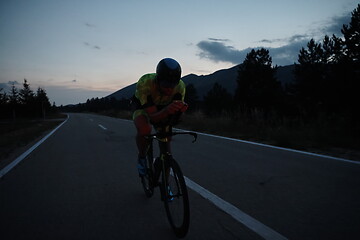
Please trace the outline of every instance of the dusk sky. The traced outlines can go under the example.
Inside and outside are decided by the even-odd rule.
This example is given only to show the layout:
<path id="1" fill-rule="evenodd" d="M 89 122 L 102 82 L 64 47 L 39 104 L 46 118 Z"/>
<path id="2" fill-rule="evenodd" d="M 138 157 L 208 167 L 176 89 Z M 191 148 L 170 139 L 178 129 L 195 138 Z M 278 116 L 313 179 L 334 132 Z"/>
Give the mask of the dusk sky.
<path id="1" fill-rule="evenodd" d="M 340 37 L 342 25 L 350 22 L 351 13 L 356 7 L 359 1 L 351 0 L 234 0 L 184 0 L 180 1 L 162 0 L 101 0 L 97 1 L 73 0 L 0 0 L 0 87 L 7 91 L 13 82 L 20 89 L 25 77 L 34 91 L 40 86 L 45 89 L 51 102 L 57 105 L 76 104 L 94 97 L 103 97 L 135 82 L 145 73 L 154 72 L 158 61 L 165 57 L 171 57 L 179 61 L 183 70 L 183 76 L 192 73 L 199 75 L 204 75 L 242 63 L 247 53 L 253 48 L 263 47 L 268 49 L 275 65 L 288 65 L 297 62 L 297 56 L 301 47 L 306 47 L 307 42 L 312 38 L 320 41 L 326 34 Z"/>

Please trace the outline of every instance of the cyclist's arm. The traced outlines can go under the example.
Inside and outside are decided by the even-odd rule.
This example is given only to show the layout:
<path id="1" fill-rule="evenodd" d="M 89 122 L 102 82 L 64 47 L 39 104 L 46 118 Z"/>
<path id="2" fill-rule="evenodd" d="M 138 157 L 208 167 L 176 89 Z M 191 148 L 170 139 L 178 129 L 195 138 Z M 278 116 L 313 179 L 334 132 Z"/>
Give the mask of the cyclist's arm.
<path id="1" fill-rule="evenodd" d="M 150 106 L 146 108 L 145 109 L 149 117 L 152 122 L 158 122 L 166 118 L 170 115 L 171 115 L 180 111 L 181 112 L 185 105 L 184 104 L 182 101 L 175 101 L 171 103 L 166 107 L 159 111 L 155 105 Z"/>
<path id="2" fill-rule="evenodd" d="M 166 108 L 162 109 L 163 110 L 158 111 L 156 106 L 155 105 L 145 108 L 145 110 L 147 113 L 149 117 L 152 122 L 158 122 L 164 119 L 169 116 L 168 111 L 167 113 Z"/>

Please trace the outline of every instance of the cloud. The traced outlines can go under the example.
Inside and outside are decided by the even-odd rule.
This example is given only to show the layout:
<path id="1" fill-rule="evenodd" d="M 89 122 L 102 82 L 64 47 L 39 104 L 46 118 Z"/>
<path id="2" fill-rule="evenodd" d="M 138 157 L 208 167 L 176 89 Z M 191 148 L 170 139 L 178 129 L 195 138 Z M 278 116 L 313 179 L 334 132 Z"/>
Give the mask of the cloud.
<path id="1" fill-rule="evenodd" d="M 306 47 L 307 43 L 311 40 L 308 38 L 302 38 L 295 41 L 290 42 L 287 44 L 280 47 L 272 48 L 267 48 L 272 59 L 274 65 L 278 65 L 282 66 L 286 65 L 293 64 L 298 61 L 298 55 L 301 48 Z"/>
<path id="2" fill-rule="evenodd" d="M 1 90 L 6 91 L 8 87 L 8 85 L 6 83 L 0 83 L 0 92 Z"/>
<path id="3" fill-rule="evenodd" d="M 274 40 L 264 39 L 259 41 L 261 43 L 266 43 L 270 44 L 278 41 Z"/>
<path id="4" fill-rule="evenodd" d="M 97 45 L 93 45 L 88 42 L 83 42 L 84 45 L 90 48 L 96 49 L 99 50 L 101 49 L 101 47 Z"/>
<path id="5" fill-rule="evenodd" d="M 17 81 L 8 81 L 8 84 L 11 85 L 19 85 L 21 84 Z"/>
<path id="6" fill-rule="evenodd" d="M 209 38 L 207 39 L 211 41 L 222 42 L 226 42 L 231 41 L 229 39 L 225 39 L 213 38 Z"/>
<path id="7" fill-rule="evenodd" d="M 4 91 L 2 92 L 6 92 L 10 91 L 10 90 L 12 86 L 12 85 L 16 86 L 21 84 L 17 81 L 9 81 L 7 82 L 0 82 L 0 90 Z"/>
<path id="8" fill-rule="evenodd" d="M 291 44 L 304 41 L 305 39 L 306 41 L 309 40 L 311 38 L 310 35 L 306 34 L 296 34 L 292 36 L 287 38 L 269 39 L 265 39 L 258 41 L 258 43 L 271 44 L 284 45 Z"/>
<path id="9" fill-rule="evenodd" d="M 208 59 L 215 62 L 229 62 L 235 64 L 239 64 L 243 62 L 246 56 L 251 50 L 252 48 L 248 48 L 241 50 L 236 49 L 232 46 L 226 45 L 222 42 L 204 40 L 199 42 L 197 46 L 200 50 L 199 54 L 200 58 Z M 280 47 L 272 48 L 267 48 L 272 59 L 274 65 L 278 65 L 283 66 L 292 64 L 297 61 L 298 54 L 301 48 L 305 46 L 309 40 L 303 36 L 297 35 L 291 37 L 287 40 L 287 44 Z M 253 48 L 253 49 L 257 50 L 263 47 L 259 47 Z M 274 42 L 273 40 L 269 40 L 266 42 Z"/>
<path id="10" fill-rule="evenodd" d="M 200 50 L 199 56 L 202 58 L 208 59 L 215 62 L 229 62 L 235 64 L 239 64 L 243 62 L 246 56 L 251 50 L 252 48 L 248 48 L 241 50 L 236 49 L 232 46 L 226 45 L 222 42 L 205 40 L 200 42 L 196 45 Z M 269 50 L 269 53 L 272 58 L 274 65 L 278 65 L 282 66 L 292 64 L 297 61 L 297 59 L 299 52 L 302 47 L 305 47 L 310 39 L 305 35 L 294 35 L 289 38 L 285 39 L 263 40 L 260 42 L 266 43 L 283 42 L 287 43 L 279 47 L 264 47 Z M 253 49 L 257 50 L 263 48 L 260 46 Z"/>
<path id="11" fill-rule="evenodd" d="M 96 25 L 89 23 L 86 22 L 85 25 L 86 26 L 90 28 L 95 28 L 96 26 Z"/>
<path id="12" fill-rule="evenodd" d="M 321 29 L 321 30 L 324 34 L 325 35 L 330 35 L 334 34 L 339 37 L 340 36 L 342 36 L 341 30 L 344 24 L 347 25 L 350 23 L 351 19 L 351 13 L 344 13 L 344 14 L 339 16 L 335 16 L 325 23 Z"/>
<path id="13" fill-rule="evenodd" d="M 211 60 L 215 62 L 229 62 L 237 64 L 242 62 L 246 55 L 245 49 L 241 51 L 236 49 L 232 46 L 228 46 L 226 45 L 222 42 L 217 41 L 213 41 L 203 40 L 205 41 L 200 41 L 197 45 L 197 47 L 201 50 L 199 54 L 200 58 L 210 59 Z"/>

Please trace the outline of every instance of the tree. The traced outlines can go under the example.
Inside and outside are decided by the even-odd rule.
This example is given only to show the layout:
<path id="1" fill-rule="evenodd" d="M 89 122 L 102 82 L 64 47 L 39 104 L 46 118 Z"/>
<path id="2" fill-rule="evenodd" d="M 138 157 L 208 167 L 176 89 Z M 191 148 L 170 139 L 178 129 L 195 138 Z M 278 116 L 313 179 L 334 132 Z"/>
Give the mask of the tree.
<path id="1" fill-rule="evenodd" d="M 343 69 L 342 78 L 343 76 L 342 93 L 344 107 L 348 113 L 355 120 L 360 118 L 359 107 L 358 95 L 360 90 L 360 51 L 360 4 L 358 4 L 357 8 L 352 12 L 352 16 L 349 25 L 343 25 L 342 32 L 344 34 L 345 56 L 345 60 L 339 68 Z"/>
<path id="2" fill-rule="evenodd" d="M 42 116 L 44 118 L 45 118 L 46 112 L 50 111 L 51 105 L 47 96 L 46 92 L 43 88 L 39 87 L 37 90 L 37 92 L 34 99 L 35 100 L 36 108 L 36 112 Z"/>
<path id="3" fill-rule="evenodd" d="M 5 91 L 4 92 L 2 87 L 0 90 L 0 106 L 2 106 L 2 107 L 6 105 L 8 101 L 8 97 Z"/>
<path id="4" fill-rule="evenodd" d="M 199 101 L 197 91 L 193 84 L 190 84 L 186 86 L 186 89 L 185 100 L 184 100 L 189 106 L 188 112 L 190 112 L 196 109 L 197 109 Z"/>
<path id="5" fill-rule="evenodd" d="M 295 82 L 293 86 L 295 98 L 301 108 L 301 112 L 306 112 L 306 114 L 313 114 L 316 109 L 318 105 L 320 105 L 323 98 L 322 95 L 323 92 L 321 88 L 325 86 L 325 67 L 327 62 L 325 62 L 328 54 L 324 54 L 324 52 L 321 43 L 316 43 L 314 39 L 311 39 L 308 43 L 306 49 L 302 48 L 298 56 L 298 62 L 300 63 L 295 65 Z M 326 43 L 326 47 L 330 47 L 330 43 Z"/>
<path id="6" fill-rule="evenodd" d="M 9 97 L 9 103 L 13 105 L 15 105 L 19 104 L 19 94 L 17 89 L 14 84 L 12 84 Z"/>
<path id="7" fill-rule="evenodd" d="M 332 39 L 326 35 L 321 43 L 317 43 L 312 38 L 307 45 L 307 49 L 303 48 L 300 51 L 298 60 L 299 64 L 296 65 L 295 72 L 295 83 L 292 87 L 296 101 L 302 112 L 307 116 L 315 116 L 322 112 L 329 114 L 345 113 L 350 116 L 358 113 L 358 101 L 357 96 L 360 89 L 359 85 L 360 73 L 359 57 L 360 27 L 360 3 L 357 8 L 353 11 L 350 26 L 344 25 L 342 31 L 344 35 L 344 40 L 333 35 Z"/>
<path id="8" fill-rule="evenodd" d="M 348 58 L 353 62 L 359 64 L 360 60 L 360 4 L 358 4 L 357 8 L 352 12 L 352 16 L 349 25 L 343 25 L 343 27 L 341 31 L 343 33 L 345 40 L 346 49 L 345 53 L 347 57 Z"/>
<path id="9" fill-rule="evenodd" d="M 230 110 L 232 106 L 232 97 L 230 93 L 224 88 L 219 84 L 216 82 L 213 86 L 213 88 L 205 95 L 204 100 L 204 110 L 207 115 L 211 116 L 215 116 L 220 115 L 225 111 L 225 112 Z"/>
<path id="10" fill-rule="evenodd" d="M 2 87 L 0 90 L 0 106 L 1 118 L 6 118 L 9 113 L 8 95 L 6 93 L 3 89 Z"/>
<path id="11" fill-rule="evenodd" d="M 268 50 L 263 48 L 258 50 L 252 50 L 247 55 L 243 63 L 239 67 L 237 82 L 238 83 L 235 95 L 235 102 L 241 107 L 250 110 L 256 108 L 264 110 L 265 112 L 277 108 L 281 100 L 283 94 L 280 82 L 276 79 L 275 75 L 277 68 L 272 66 L 272 59 L 269 54 Z"/>
<path id="12" fill-rule="evenodd" d="M 19 91 L 20 103 L 24 105 L 31 105 L 33 103 L 34 97 L 34 93 L 30 88 L 30 83 L 29 85 L 26 79 L 24 79 L 23 88 Z"/>
<path id="13" fill-rule="evenodd" d="M 12 117 L 15 121 L 16 117 L 16 111 L 18 107 L 19 103 L 19 93 L 13 82 L 10 92 L 9 99 L 9 103 L 12 113 Z"/>

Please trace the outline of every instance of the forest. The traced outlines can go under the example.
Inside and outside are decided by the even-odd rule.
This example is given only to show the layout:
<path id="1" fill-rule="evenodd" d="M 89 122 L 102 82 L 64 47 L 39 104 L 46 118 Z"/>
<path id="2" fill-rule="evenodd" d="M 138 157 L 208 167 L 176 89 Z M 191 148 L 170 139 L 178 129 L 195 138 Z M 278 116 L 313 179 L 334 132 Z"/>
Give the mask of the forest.
<path id="1" fill-rule="evenodd" d="M 52 107 L 46 92 L 43 88 L 39 87 L 35 93 L 31 88 L 30 85 L 26 79 L 24 79 L 23 86 L 21 89 L 16 88 L 14 82 L 9 92 L 7 93 L 0 88 L 0 109 L 1 115 L 0 119 L 11 119 L 13 120 L 27 118 L 44 118 L 50 113 L 56 111 L 55 102 Z"/>

